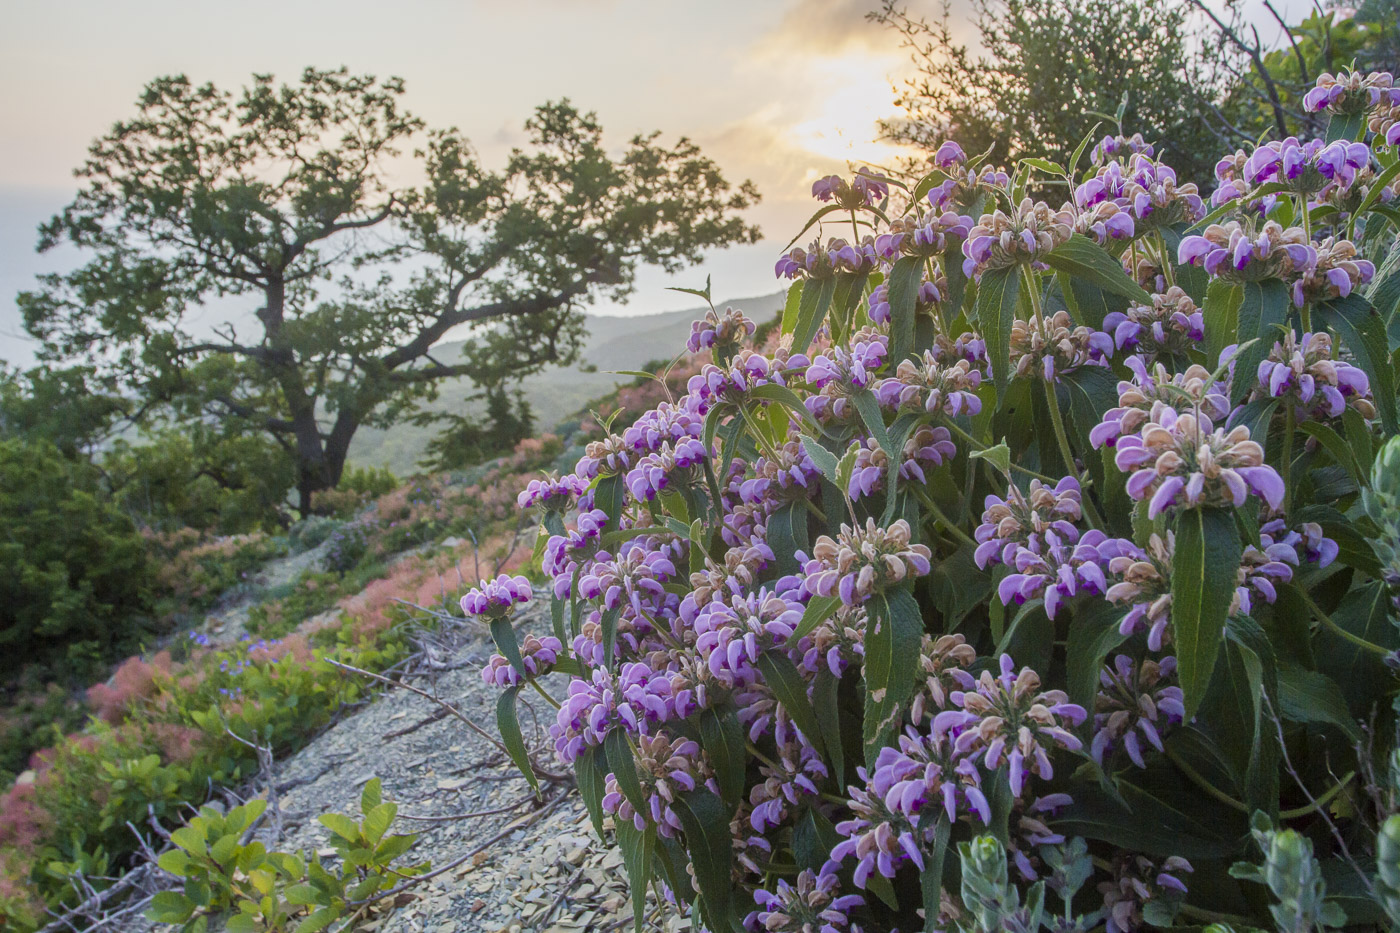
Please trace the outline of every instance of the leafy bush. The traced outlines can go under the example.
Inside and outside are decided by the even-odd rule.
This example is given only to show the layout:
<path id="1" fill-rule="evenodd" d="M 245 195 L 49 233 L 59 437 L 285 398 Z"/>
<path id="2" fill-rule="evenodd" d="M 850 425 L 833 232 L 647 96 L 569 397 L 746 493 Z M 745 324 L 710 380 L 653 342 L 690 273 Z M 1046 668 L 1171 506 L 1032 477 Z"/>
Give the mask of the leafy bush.
<path id="1" fill-rule="evenodd" d="M 427 868 L 426 864 L 410 866 L 393 864 L 411 848 L 417 836 L 388 834 L 398 810 L 394 803 L 381 801 L 381 781 L 377 777 L 366 783 L 360 799 L 361 821 L 340 813 L 322 814 L 317 819 L 333 832 L 331 843 L 340 861 L 329 871 L 318 856 L 267 851 L 261 841 L 244 841 L 266 809 L 267 802 L 259 798 L 223 814 L 210 806 L 170 835 L 176 847 L 159 857 L 161 869 L 184 880 L 183 890 L 157 893 L 146 915 L 155 922 L 181 924 L 183 933 L 204 933 L 210 918 L 229 911 L 223 928 L 231 933 L 308 933 L 325 928 L 351 911 L 349 904 L 363 904 Z"/>
<path id="2" fill-rule="evenodd" d="M 89 674 L 141 631 L 141 616 L 146 611 L 151 569 L 141 539 L 131 520 L 98 494 L 89 466 L 65 459 L 51 443 L 0 440 L 0 515 L 4 515 L 4 533 L 0 540 L 0 645 L 9 647 L 0 658 L 0 675 L 11 676 L 28 663 L 54 668 L 67 677 Z"/>
<path id="3" fill-rule="evenodd" d="M 499 649 L 483 676 L 502 687 L 500 729 L 515 759 L 529 769 L 512 702 L 525 683 L 550 670 L 572 675 L 551 734 L 559 758 L 573 767 L 597 832 L 610 817 L 631 878 L 639 926 L 650 883 L 712 931 L 749 930 L 1130 930 L 1225 921 L 1247 928 L 1384 925 L 1400 863 L 1398 801 L 1385 776 L 1396 735 L 1400 497 L 1394 333 L 1400 299 L 1397 193 L 1400 97 L 1387 76 L 1323 75 L 1308 106 L 1329 116 L 1328 141 L 1271 141 L 1221 160 L 1210 202 L 1157 160 L 1142 138 L 1086 139 L 1066 165 L 1030 158 L 1001 171 L 945 142 L 930 173 L 909 184 L 868 173 L 816 182 L 817 216 L 873 235 L 791 250 L 776 267 L 793 282 L 776 344 L 748 346 L 753 327 L 739 312 L 709 313 L 691 342 L 714 353 L 675 402 L 661 402 L 629 424 L 607 421 L 570 476 L 533 481 L 519 499 L 541 515 L 543 568 L 552 578 L 553 634 L 518 643 L 506 618 L 530 588 L 505 575 L 467 594 L 462 608 L 489 621 Z M 1057 183 L 1072 195 L 1058 211 L 1024 194 Z"/>
<path id="4" fill-rule="evenodd" d="M 286 541 L 260 532 L 238 535 L 210 537 L 188 527 L 174 532 L 144 531 L 146 545 L 156 567 L 154 586 L 156 610 L 160 616 L 178 618 L 201 612 L 213 606 L 219 598 L 236 587 L 246 584 L 267 561 L 287 553 Z"/>

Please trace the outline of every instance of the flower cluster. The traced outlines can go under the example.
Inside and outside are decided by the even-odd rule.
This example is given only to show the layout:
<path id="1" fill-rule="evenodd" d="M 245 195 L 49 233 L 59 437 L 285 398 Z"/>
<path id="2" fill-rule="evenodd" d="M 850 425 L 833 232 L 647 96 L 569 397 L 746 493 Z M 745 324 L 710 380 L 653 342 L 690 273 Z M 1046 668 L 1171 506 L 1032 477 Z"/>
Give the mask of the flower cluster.
<path id="1" fill-rule="evenodd" d="M 881 589 L 899 584 L 907 578 L 925 575 L 931 570 L 931 550 L 925 545 L 912 542 L 912 530 L 904 519 L 897 520 L 887 528 L 879 527 L 871 517 L 863 527 L 842 525 L 837 539 L 823 535 L 814 543 L 812 560 L 806 562 L 804 586 L 811 595 L 824 596 L 838 595 L 846 605 L 863 603 Z"/>
<path id="2" fill-rule="evenodd" d="M 740 310 L 727 308 L 721 316 L 713 308 L 706 311 L 704 317 L 692 323 L 692 331 L 686 347 L 692 353 L 698 353 L 704 350 L 713 350 L 717 358 L 727 358 L 733 355 L 756 330 L 756 324 Z"/>
<path id="3" fill-rule="evenodd" d="M 1029 263 L 1043 265 L 1043 256 L 1071 238 L 1075 220 L 1069 210 L 1052 211 L 1045 203 L 1024 199 L 1016 209 L 1009 214 L 999 209 L 984 215 L 970 231 L 963 245 L 965 257 L 963 274 L 980 279 L 983 272 Z"/>
<path id="4" fill-rule="evenodd" d="M 919 361 L 906 359 L 900 362 L 893 376 L 880 381 L 873 390 L 881 405 L 889 409 L 921 409 L 930 413 L 941 413 L 951 416 L 978 414 L 982 408 L 981 398 L 976 394 L 982 379 L 982 371 L 966 358 L 948 362 L 933 350 L 926 350 Z"/>
<path id="5" fill-rule="evenodd" d="M 468 617 L 478 617 L 499 618 L 509 614 L 516 604 L 528 602 L 532 596 L 532 587 L 525 577 L 517 575 L 513 577 L 503 574 L 494 580 L 482 581 L 481 586 L 470 590 L 461 598 L 461 608 Z"/>
<path id="6" fill-rule="evenodd" d="M 1178 286 L 1170 286 L 1165 293 L 1154 294 L 1150 305 L 1130 305 L 1125 312 L 1111 312 L 1104 317 L 1103 330 L 1111 335 L 1115 348 L 1135 353 L 1151 364 L 1160 355 L 1183 357 L 1205 338 L 1204 315 L 1187 293 Z"/>
<path id="7" fill-rule="evenodd" d="M 1179 261 L 1184 264 L 1200 265 L 1211 275 L 1230 281 L 1254 281 L 1270 278 L 1287 279 L 1301 273 L 1316 262 L 1317 254 L 1306 233 L 1299 227 L 1284 228 L 1275 221 L 1266 221 L 1256 234 L 1237 221 L 1232 220 L 1224 224 L 1212 224 L 1201 234 L 1182 238 L 1178 252 Z"/>
<path id="8" fill-rule="evenodd" d="M 837 175 L 826 176 L 817 180 L 812 187 L 812 196 L 819 201 L 826 202 L 834 201 L 836 205 L 848 209 L 855 209 L 873 205 L 885 199 L 889 192 L 888 179 L 883 176 L 863 170 L 859 172 L 849 181 Z"/>
<path id="9" fill-rule="evenodd" d="M 1175 263 L 1196 264 L 1228 286 L 1278 278 L 1294 300 L 1270 311 L 1332 322 L 1321 308 L 1375 282 L 1377 171 L 1359 142 L 1270 142 L 1220 161 L 1222 221 L 1179 239 L 1206 211 L 1197 188 L 1161 163 L 1143 138 L 1107 137 L 1070 177 L 1063 209 L 1012 196 L 1011 179 L 947 142 L 935 152 L 927 197 L 886 218 L 893 181 L 866 173 L 818 180 L 813 194 L 863 232 L 791 250 L 776 264 L 804 313 L 769 335 L 737 310 L 711 311 L 692 327 L 685 393 L 594 434 L 571 477 L 537 479 L 519 499 L 551 529 L 540 563 L 552 589 L 554 635 L 529 635 L 488 662 L 483 678 L 506 689 L 560 670 L 571 677 L 550 731 L 557 757 L 576 768 L 590 806 L 658 843 L 652 880 L 676 906 L 697 906 L 700 924 L 810 933 L 905 928 L 941 833 L 1005 832 L 978 842 L 979 889 L 943 891 L 929 924 L 1029 924 L 1040 909 L 1027 897 L 1039 880 L 1068 902 L 1093 879 L 1105 896 L 1103 910 L 1062 922 L 1064 930 L 1168 923 L 1189 865 L 1149 859 L 1066 810 L 1101 792 L 1098 775 L 1146 768 L 1145 794 L 1182 762 L 1202 765 L 1200 744 L 1181 741 L 1187 708 L 1224 748 L 1214 704 L 1200 702 L 1199 655 L 1172 626 L 1175 527 L 1196 508 L 1240 510 L 1231 595 L 1211 611 L 1254 617 L 1269 632 L 1282 613 L 1321 613 L 1283 590 L 1328 579 L 1324 607 L 1374 580 L 1356 539 L 1332 530 L 1356 514 L 1355 462 L 1309 425 L 1303 442 L 1281 445 L 1267 410 L 1291 412 L 1290 425 L 1347 417 L 1340 435 L 1360 447 L 1393 413 L 1364 347 L 1334 347 L 1327 333 L 1273 334 L 1273 353 L 1255 345 L 1247 371 L 1205 369 L 1204 350 L 1255 337 L 1214 305 L 1230 293 Z M 1018 276 L 1024 299 L 1000 324 L 980 318 L 989 272 Z M 1032 380 L 1074 400 L 1064 431 L 1036 421 Z M 517 592 L 483 589 L 467 596 L 481 612 L 505 616 Z M 1136 278 L 1151 298 L 1084 302 L 1086 284 L 1111 297 Z M 1090 275 L 1050 254 L 1077 235 L 1073 254 L 1099 257 Z M 706 871 L 698 848 L 727 845 L 727 872 Z M 1322 641 L 1335 631 L 1302 618 L 1290 630 Z M 1367 114 L 1397 105 L 1377 80 Z M 994 329 L 996 359 L 968 322 Z M 706 820 L 706 839 L 688 839 L 693 814 Z M 1321 107 L 1352 107 L 1348 89 Z"/>
<path id="10" fill-rule="evenodd" d="M 1340 417 L 1349 405 L 1369 420 L 1375 418 L 1376 412 L 1370 397 L 1369 379 L 1361 369 L 1343 360 L 1335 359 L 1330 336 L 1326 332 L 1306 333 L 1300 336 L 1291 331 L 1282 340 L 1275 343 L 1268 357 L 1259 364 L 1256 384 L 1251 394 L 1252 398 L 1285 398 L 1302 419 L 1324 421 Z M 1222 354 L 1223 359 L 1232 356 L 1234 348 L 1228 346 Z"/>
<path id="11" fill-rule="evenodd" d="M 1101 765 L 1120 747 L 1136 767 L 1145 768 L 1142 740 L 1158 751 L 1163 751 L 1163 736 L 1184 721 L 1185 711 L 1181 689 L 1174 682 L 1176 659 L 1170 655 L 1158 660 L 1147 659 L 1138 664 L 1130 656 L 1119 654 L 1100 674 L 1100 689 L 1095 698 L 1094 711 L 1094 736 L 1091 746 L 1091 756 Z"/>
<path id="12" fill-rule="evenodd" d="M 554 635 L 539 637 L 531 634 L 519 646 L 523 667 L 527 675 L 534 677 L 548 672 L 564 652 L 563 644 Z M 524 678 L 504 656 L 495 653 L 481 671 L 484 683 L 501 687 L 517 686 L 523 683 Z"/>
<path id="13" fill-rule="evenodd" d="M 1046 318 L 1028 321 L 1019 319 L 1014 321 L 1009 339 L 1011 367 L 1016 376 L 1038 378 L 1050 382 L 1058 381 L 1087 365 L 1105 366 L 1114 349 L 1113 337 L 1082 325 L 1075 325 L 1067 311 L 1058 311 Z"/>
<path id="14" fill-rule="evenodd" d="M 1180 412 L 1164 403 L 1155 402 L 1139 434 L 1118 437 L 1114 461 L 1118 469 L 1129 474 L 1126 490 L 1133 499 L 1149 499 L 1149 518 L 1179 506 L 1242 505 L 1250 493 L 1257 495 L 1276 509 L 1283 501 L 1284 483 L 1275 469 L 1265 464 L 1261 445 L 1250 439 L 1249 429 L 1241 424 L 1229 430 L 1215 428 L 1208 415 L 1192 411 Z"/>

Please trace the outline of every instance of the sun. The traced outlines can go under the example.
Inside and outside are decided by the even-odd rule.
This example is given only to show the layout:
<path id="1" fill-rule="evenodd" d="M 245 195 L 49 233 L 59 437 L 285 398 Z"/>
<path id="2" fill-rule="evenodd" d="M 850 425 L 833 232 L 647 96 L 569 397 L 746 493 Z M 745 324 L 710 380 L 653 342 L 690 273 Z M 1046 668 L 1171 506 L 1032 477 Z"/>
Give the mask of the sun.
<path id="1" fill-rule="evenodd" d="M 817 109 L 812 117 L 792 126 L 793 143 L 802 150 L 827 159 L 858 163 L 885 164 L 910 153 L 910 148 L 879 139 L 879 120 L 900 116 L 900 111 L 893 105 L 891 88 L 880 67 L 872 67 L 871 57 L 864 55 L 852 55 L 836 58 L 826 58 L 814 64 L 814 86 L 818 89 L 812 98 Z"/>

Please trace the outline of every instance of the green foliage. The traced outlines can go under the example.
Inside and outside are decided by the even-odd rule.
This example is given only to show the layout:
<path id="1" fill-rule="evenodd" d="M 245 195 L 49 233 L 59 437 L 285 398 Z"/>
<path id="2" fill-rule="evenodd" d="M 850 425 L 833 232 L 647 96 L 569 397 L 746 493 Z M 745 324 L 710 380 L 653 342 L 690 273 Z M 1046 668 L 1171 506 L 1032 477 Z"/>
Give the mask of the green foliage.
<path id="1" fill-rule="evenodd" d="M 118 440 L 101 462 L 115 502 L 147 526 L 162 529 L 190 528 L 222 534 L 236 534 L 275 528 L 286 522 L 286 498 L 293 484 L 293 472 L 286 452 L 269 438 L 257 435 L 224 435 L 198 423 L 146 433 L 139 444 Z"/>
<path id="2" fill-rule="evenodd" d="M 222 437 L 264 436 L 288 452 L 303 516 L 311 510 L 313 493 L 336 486 L 357 429 L 392 424 L 434 397 L 440 380 L 463 375 L 493 386 L 576 357 L 583 331 L 581 309 L 603 291 L 618 298 L 631 291 L 638 266 L 650 263 L 671 271 L 698 260 L 707 248 L 755 240 L 758 232 L 735 215 L 758 199 L 750 183 L 734 188 L 691 141 L 660 145 L 657 134 L 635 136 L 617 159 L 608 154 L 596 117 L 562 101 L 541 106 L 525 124 L 529 146 L 512 152 L 502 170 L 488 169 L 456 129 L 432 130 L 402 108 L 403 82 L 308 68 L 290 85 L 259 75 L 237 95 L 178 76 L 157 78 L 142 91 L 134 114 L 94 142 L 77 174 L 84 185 L 73 202 L 41 229 L 41 250 L 68 241 L 91 258 L 74 273 L 49 275 L 19 299 L 29 333 L 44 342 L 44 359 L 89 364 L 122 395 L 140 400 L 150 417 L 215 423 Z M 244 302 L 253 324 L 227 324 L 195 337 L 189 325 L 213 297 Z M 461 360 L 438 361 L 429 351 L 448 331 L 465 326 L 472 332 Z M 390 185 L 389 164 L 410 151 L 425 182 L 409 189 Z M 412 255 L 412 273 L 391 263 Z"/>
<path id="3" fill-rule="evenodd" d="M 1322 876 L 1320 864 L 1313 854 L 1313 842 L 1293 829 L 1276 830 L 1266 814 L 1256 813 L 1251 825 L 1252 834 L 1263 853 L 1264 861 L 1261 867 L 1248 863 L 1237 863 L 1229 870 L 1233 877 L 1266 885 L 1278 903 L 1271 905 L 1269 909 L 1279 933 L 1305 933 L 1343 926 L 1346 922 L 1346 915 L 1339 906 L 1326 900 L 1326 884 Z"/>
<path id="4" fill-rule="evenodd" d="M 426 469 L 441 471 L 460 469 L 477 464 L 510 451 L 521 441 L 535 434 L 535 417 L 532 409 L 518 388 L 511 397 L 502 384 L 487 389 L 484 394 L 487 408 L 485 419 L 479 420 L 451 413 L 425 415 L 428 421 L 448 421 L 450 426 L 430 442 L 420 463 Z"/>
<path id="5" fill-rule="evenodd" d="M 904 116 L 881 124 L 889 137 L 933 151 L 944 138 L 955 136 L 970 154 L 989 150 L 997 163 L 1035 155 L 1065 165 L 1085 135 L 1113 133 L 1115 123 L 1165 147 L 1166 161 L 1191 175 L 1208 176 L 1219 143 L 1203 119 L 1216 88 L 1206 69 L 1196 62 L 1189 5 L 1173 0 L 1120 3 L 1115 0 L 977 0 L 967 21 L 977 25 L 980 49 L 974 51 L 946 8 L 941 18 L 929 21 L 909 14 L 903 5 L 887 0 L 870 17 L 890 28 L 914 55 L 919 70 L 895 92 Z"/>
<path id="6" fill-rule="evenodd" d="M 395 864 L 412 846 L 417 836 L 389 834 L 397 812 L 396 804 L 380 801 L 380 781 L 376 777 L 366 784 L 361 796 L 361 821 L 340 813 L 323 814 L 317 819 L 332 831 L 331 845 L 340 861 L 328 869 L 317 855 L 309 858 L 303 853 L 268 852 L 262 843 L 250 838 L 266 809 L 266 800 L 257 799 L 223 814 L 210 806 L 170 835 L 175 848 L 163 853 L 158 862 L 161 869 L 183 880 L 182 891 L 158 893 L 146 916 L 157 923 L 179 924 L 186 933 L 206 930 L 209 918 L 227 914 L 223 928 L 232 933 L 311 933 L 331 926 L 404 879 L 427 870 L 427 864 Z"/>
<path id="7" fill-rule="evenodd" d="M 108 431 L 114 418 L 129 411 L 130 405 L 126 399 L 97 390 L 93 384 L 94 370 L 90 367 L 72 367 L 60 369 L 41 366 L 21 373 L 0 363 L 0 439 L 16 437 L 52 443 L 69 459 L 89 455 Z"/>
<path id="8" fill-rule="evenodd" d="M 100 495 L 90 466 L 66 459 L 51 443 L 0 439 L 0 515 L 4 516 L 4 533 L 0 537 L 0 645 L 6 648 L 0 660 L 0 675 L 11 676 L 27 663 L 47 665 L 67 676 L 87 674 L 140 634 L 140 615 L 146 610 L 152 569 L 146 557 L 143 541 L 128 517 Z"/>

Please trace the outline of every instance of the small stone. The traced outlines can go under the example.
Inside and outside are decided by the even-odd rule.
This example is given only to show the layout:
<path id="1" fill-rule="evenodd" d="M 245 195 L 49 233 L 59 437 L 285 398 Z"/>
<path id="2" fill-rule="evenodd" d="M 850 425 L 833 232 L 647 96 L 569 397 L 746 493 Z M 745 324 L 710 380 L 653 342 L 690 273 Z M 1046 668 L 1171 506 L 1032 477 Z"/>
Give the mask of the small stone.
<path id="1" fill-rule="evenodd" d="M 474 913 L 478 913 L 487 906 L 485 901 L 480 898 L 476 898 L 473 902 L 470 909 Z"/>
<path id="2" fill-rule="evenodd" d="M 572 849 L 566 854 L 565 859 L 570 865 L 578 866 L 583 860 L 586 853 L 586 849 L 582 847 L 577 847 Z"/>
<path id="3" fill-rule="evenodd" d="M 471 783 L 470 778 L 456 778 L 438 781 L 436 785 L 438 790 L 453 791 L 459 790 Z"/>

